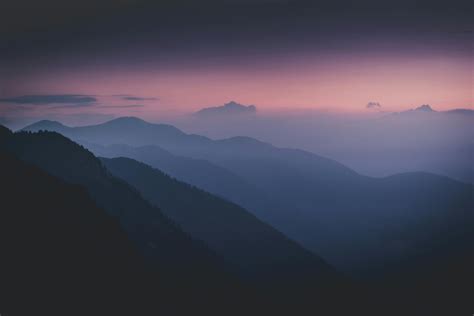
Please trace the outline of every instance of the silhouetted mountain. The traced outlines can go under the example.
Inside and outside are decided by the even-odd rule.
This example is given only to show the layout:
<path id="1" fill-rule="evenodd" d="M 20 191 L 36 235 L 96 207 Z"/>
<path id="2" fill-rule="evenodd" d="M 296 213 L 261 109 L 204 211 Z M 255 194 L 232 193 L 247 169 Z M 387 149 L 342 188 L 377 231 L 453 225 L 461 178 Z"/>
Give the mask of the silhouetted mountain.
<path id="1" fill-rule="evenodd" d="M 190 146 L 196 143 L 207 143 L 211 141 L 207 138 L 196 135 L 188 135 L 173 126 L 164 124 L 152 124 L 137 118 L 131 117 L 121 117 L 98 125 L 79 127 L 58 128 L 48 121 L 41 121 L 21 129 L 25 131 L 38 131 L 45 130 L 58 132 L 77 141 L 87 141 L 100 144 L 125 144 L 134 143 L 134 145 L 148 145 L 155 142 L 166 143 L 169 147 L 175 144 L 186 145 Z M 135 133 L 128 133 L 128 130 L 133 130 Z"/>
<path id="2" fill-rule="evenodd" d="M 433 107 L 431 111 L 413 110 L 397 113 L 380 112 L 368 114 L 328 113 L 310 110 L 290 113 L 265 113 L 240 119 L 212 119 L 206 121 L 194 117 L 170 119 L 177 126 L 186 131 L 206 136 L 215 139 L 226 138 L 238 135 L 254 137 L 281 147 L 299 148 L 328 157 L 344 164 L 364 175 L 380 177 L 392 175 L 397 173 L 422 171 L 443 175 L 465 182 L 474 184 L 474 170 L 472 162 L 474 131 L 474 119 L 472 107 L 447 111 L 442 111 Z M 372 108 L 380 109 L 375 101 Z"/>
<path id="3" fill-rule="evenodd" d="M 148 230 L 153 233 L 145 236 L 130 236 L 139 243 L 143 252 L 152 257 L 157 256 L 161 261 L 168 260 L 174 264 L 181 262 L 194 252 L 198 253 L 206 248 L 198 245 L 192 245 L 192 241 L 185 235 L 157 209 L 141 198 L 139 194 L 125 183 L 111 176 L 94 155 L 79 145 L 59 134 L 47 132 L 37 133 L 15 133 L 4 144 L 4 149 L 16 155 L 23 160 L 36 165 L 49 173 L 72 183 L 76 183 L 86 187 L 94 199 L 112 215 L 120 218 L 122 224 L 130 234 L 141 234 Z M 189 248 L 189 252 L 175 253 L 174 245 L 170 245 L 169 253 L 165 253 L 165 248 L 155 249 L 162 244 L 164 239 L 181 244 L 182 249 Z M 137 229 L 143 225 L 150 225 L 149 229 Z"/>
<path id="4" fill-rule="evenodd" d="M 55 121 L 47 120 L 42 120 L 40 121 L 35 123 L 30 126 L 34 127 L 32 126 L 37 126 L 44 130 L 54 130 L 58 132 L 63 131 L 69 130 L 71 128 L 69 127 L 64 125 L 59 122 Z"/>
<path id="5" fill-rule="evenodd" d="M 146 266 L 117 221 L 95 205 L 84 189 L 78 186 L 65 183 L 32 166 L 27 165 L 12 156 L 0 151 L 0 184 L 2 195 L 2 209 L 0 213 L 0 248 L 1 254 L 0 283 L 0 310 L 7 315 L 46 314 L 74 315 L 87 312 L 109 314 L 127 311 L 132 312 L 133 305 L 141 303 L 134 289 L 145 276 L 141 272 Z M 157 295 L 165 289 L 158 284 L 155 290 Z M 139 305 L 133 310 L 140 311 Z"/>
<path id="6" fill-rule="evenodd" d="M 163 296 L 163 302 L 169 307 L 183 299 L 187 304 L 173 307 L 177 313 L 186 310 L 200 310 L 206 313 L 220 311 L 222 307 L 234 300 L 245 300 L 246 295 L 241 295 L 241 285 L 232 275 L 222 259 L 216 255 L 203 243 L 193 239 L 182 231 L 156 208 L 143 199 L 137 191 L 123 181 L 111 176 L 102 165 L 100 161 L 85 149 L 61 135 L 56 133 L 42 132 L 35 134 L 22 132 L 9 135 L 2 143 L 0 149 L 15 155 L 24 161 L 35 165 L 67 182 L 84 186 L 95 202 L 111 216 L 115 217 L 146 264 L 146 268 L 150 271 L 148 277 L 166 287 L 167 296 Z M 153 275 L 159 272 L 159 280 Z M 152 296 L 159 293 L 151 292 Z M 142 295 L 147 296 L 146 290 Z M 16 199 L 21 198 L 17 194 Z"/>
<path id="7" fill-rule="evenodd" d="M 448 114 L 465 115 L 472 115 L 474 112 L 474 110 L 468 109 L 462 109 L 462 108 L 444 111 L 438 111 L 433 109 L 430 105 L 426 104 L 425 104 L 412 109 L 400 112 L 392 113 L 395 114 L 399 114 L 403 115 L 416 114 L 420 113 L 437 115 L 439 116 Z"/>
<path id="8" fill-rule="evenodd" d="M 155 205 L 160 206 L 162 211 L 193 237 L 202 240 L 234 266 L 237 273 L 253 281 L 264 280 L 266 285 L 279 284 L 309 284 L 313 282 L 324 284 L 328 279 L 331 283 L 338 277 L 336 272 L 327 264 L 292 241 L 239 206 L 184 183 L 171 178 L 160 171 L 138 162 L 127 158 L 116 158 L 114 159 L 102 159 L 106 167 L 113 175 L 123 179 L 138 189 L 141 194 Z"/>
<path id="9" fill-rule="evenodd" d="M 474 115 L 474 110 L 468 109 L 454 109 L 452 110 L 444 111 L 444 113 L 449 114 L 467 115 Z"/>
<path id="10" fill-rule="evenodd" d="M 215 118 L 222 117 L 228 117 L 246 115 L 254 115 L 258 109 L 253 105 L 246 106 L 232 101 L 221 106 L 204 108 L 198 111 L 194 114 L 199 117 L 217 117 Z"/>
<path id="11" fill-rule="evenodd" d="M 271 197 L 278 203 L 278 207 L 262 209 L 262 202 L 252 198 L 241 204 L 260 218 L 308 248 L 321 255 L 332 264 L 349 272 L 360 274 L 396 273 L 400 268 L 399 261 L 405 261 L 407 266 L 415 267 L 420 262 L 426 262 L 441 257 L 451 249 L 466 249 L 467 236 L 472 233 L 470 211 L 472 207 L 472 187 L 443 177 L 418 173 L 414 173 L 385 178 L 373 178 L 361 176 L 337 162 L 300 150 L 277 148 L 250 138 L 240 137 L 216 141 L 203 137 L 179 133 L 179 137 L 168 137 L 160 132 L 162 125 L 148 124 L 148 130 L 130 125 L 113 138 L 109 137 L 111 128 L 106 124 L 89 127 L 75 128 L 72 137 L 98 143 L 123 143 L 136 146 L 145 143 L 157 145 L 174 154 L 195 159 L 204 159 L 235 174 L 261 192 L 263 197 Z M 232 201 L 232 192 L 219 193 Z"/>
<path id="12" fill-rule="evenodd" d="M 215 141 L 182 133 L 180 142 L 168 147 L 169 141 L 165 140 L 160 145 L 173 153 L 208 160 L 213 164 L 229 170 L 271 197 L 280 204 L 277 208 L 260 210 L 259 217 L 267 217 L 276 226 L 315 251 L 324 253 L 325 257 L 347 271 L 356 271 L 355 275 L 374 274 L 383 276 L 368 284 L 375 313 L 398 315 L 402 313 L 424 314 L 465 312 L 471 309 L 467 294 L 472 278 L 472 187 L 446 178 L 422 173 L 403 174 L 379 179 L 361 176 L 333 161 L 302 151 L 278 148 L 252 139 L 240 137 L 222 141 Z M 338 299 L 334 300 L 307 291 L 300 302 L 309 302 L 305 299 L 321 298 L 334 308 L 344 306 L 348 310 L 359 312 L 364 309 L 355 308 L 354 299 L 364 305 L 364 287 L 351 292 L 352 300 L 347 300 L 347 293 L 342 285 Z M 6 137 L 7 142 L 2 146 L 26 156 L 33 155 L 32 144 L 35 137 L 43 138 L 50 133 L 41 133 L 36 136 L 21 133 Z M 38 157 L 30 158 L 46 165 L 50 164 L 63 165 L 69 156 L 56 152 L 53 156 L 38 151 Z M 270 305 L 263 304 L 282 311 L 280 302 L 294 301 L 294 297 L 275 296 Z M 299 314 L 303 311 L 314 315 L 314 310 L 305 304 L 290 304 Z M 74 168 L 87 165 L 84 160 L 75 156 Z M 25 137 L 29 138 L 13 147 L 10 139 Z M 133 125 L 128 127 L 129 139 L 137 138 Z M 162 138 L 148 135 L 147 140 L 160 144 Z M 52 146 L 40 145 L 46 151 L 53 151 Z M 92 168 L 79 167 L 79 174 Z M 95 177 L 93 182 L 102 182 L 102 177 Z M 317 309 L 322 306 L 319 301 L 313 307 Z M 101 126 L 96 126 L 96 133 L 100 133 Z M 146 178 L 150 176 L 148 172 L 141 174 Z M 61 136 L 52 133 L 54 139 Z M 122 192 L 117 191 L 114 196 L 119 196 Z M 291 309 L 282 313 L 287 315 Z"/>
<path id="13" fill-rule="evenodd" d="M 318 304 L 313 311 L 325 309 L 336 301 L 345 301 L 344 309 L 355 301 L 354 294 L 350 294 L 347 281 L 320 259 L 303 249 L 237 206 L 203 192 L 172 181 L 156 171 L 150 176 L 162 175 L 155 179 L 166 180 L 173 189 L 162 188 L 177 197 L 160 201 L 173 209 L 174 214 L 196 215 L 192 220 L 183 220 L 182 225 L 196 229 L 210 229 L 206 232 L 199 232 L 199 236 L 208 241 L 214 240 L 213 248 L 220 249 L 225 256 L 224 260 L 201 242 L 184 233 L 157 208 L 145 201 L 137 191 L 125 182 L 111 175 L 89 151 L 59 134 L 48 132 L 31 133 L 19 132 L 6 137 L 0 148 L 17 156 L 22 160 L 35 165 L 67 182 L 84 186 L 95 202 L 111 216 L 115 217 L 144 261 L 147 275 L 167 289 L 163 300 L 167 313 L 182 314 L 186 311 L 222 314 L 224 306 L 234 306 L 232 310 L 224 313 L 241 314 L 258 296 L 259 302 L 251 309 L 258 312 L 263 309 L 271 312 L 297 310 L 299 314 L 305 314 L 309 305 L 316 300 Z M 236 270 L 253 282 L 243 283 L 233 276 Z M 193 201 L 195 193 L 197 206 L 206 201 L 206 208 L 197 211 Z M 157 291 L 146 293 L 138 292 L 147 298 L 148 304 Z M 224 238 L 218 242 L 216 231 Z M 215 222 L 206 226 L 206 220 Z M 157 309 L 146 305 L 152 312 Z M 216 212 L 226 213 L 229 218 Z M 226 229 L 234 229 L 233 233 Z M 237 229 L 245 230 L 238 233 Z"/>
<path id="14" fill-rule="evenodd" d="M 423 104 L 425 105 L 422 105 L 414 109 L 414 111 L 433 112 L 435 111 L 431 108 L 431 106 L 427 104 Z"/>

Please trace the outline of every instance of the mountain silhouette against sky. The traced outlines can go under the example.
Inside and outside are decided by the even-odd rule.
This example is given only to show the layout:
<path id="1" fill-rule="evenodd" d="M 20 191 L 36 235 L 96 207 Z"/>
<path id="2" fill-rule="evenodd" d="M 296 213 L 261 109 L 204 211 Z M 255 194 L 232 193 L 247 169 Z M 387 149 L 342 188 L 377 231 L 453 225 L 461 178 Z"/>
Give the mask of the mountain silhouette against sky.
<path id="1" fill-rule="evenodd" d="M 37 131 L 44 130 L 55 131 L 60 133 L 75 140 L 84 141 L 95 140 L 89 142 L 100 144 L 128 144 L 133 142 L 136 145 L 148 145 L 151 143 L 166 143 L 168 147 L 178 144 L 185 144 L 190 146 L 196 143 L 209 143 L 210 139 L 202 136 L 194 135 L 188 135 L 173 126 L 165 124 L 152 124 L 138 118 L 132 117 L 121 117 L 98 125 L 75 127 L 66 127 L 63 125 L 57 125 L 51 124 L 51 121 L 40 121 L 26 127 L 21 130 L 30 131 Z M 135 133 L 129 133 L 128 130 L 133 130 Z"/>
<path id="2" fill-rule="evenodd" d="M 228 138 L 235 136 L 250 136 L 277 146 L 303 149 L 335 160 L 362 174 L 379 177 L 393 175 L 398 173 L 423 171 L 447 176 L 465 182 L 474 183 L 474 169 L 471 162 L 471 153 L 474 149 L 471 139 L 473 138 L 474 112 L 471 108 L 446 110 L 432 106 L 427 105 L 399 112 L 383 111 L 359 114 L 335 113 L 315 110 L 287 111 L 262 111 L 257 115 L 232 120 L 220 118 L 201 120 L 190 117 L 178 119 L 168 118 L 168 122 L 189 133 L 194 133 L 216 139 Z"/>
<path id="3" fill-rule="evenodd" d="M 423 104 L 425 105 L 422 105 L 416 108 L 415 111 L 420 111 L 431 112 L 435 111 L 431 108 L 431 106 L 427 104 Z"/>
<path id="4" fill-rule="evenodd" d="M 463 115 L 472 115 L 474 114 L 474 110 L 470 109 L 464 109 L 462 108 L 443 111 L 438 111 L 434 109 L 428 104 L 424 104 L 412 109 L 400 112 L 396 112 L 393 114 L 403 114 L 426 113 L 430 113 L 440 115 L 452 114 Z"/>
<path id="5" fill-rule="evenodd" d="M 214 117 L 218 118 L 233 117 L 245 115 L 253 115 L 257 113 L 257 109 L 254 105 L 250 105 L 246 106 L 238 103 L 234 101 L 230 101 L 222 106 L 204 108 L 194 113 L 195 116 L 205 118 L 205 117 L 210 118 Z"/>

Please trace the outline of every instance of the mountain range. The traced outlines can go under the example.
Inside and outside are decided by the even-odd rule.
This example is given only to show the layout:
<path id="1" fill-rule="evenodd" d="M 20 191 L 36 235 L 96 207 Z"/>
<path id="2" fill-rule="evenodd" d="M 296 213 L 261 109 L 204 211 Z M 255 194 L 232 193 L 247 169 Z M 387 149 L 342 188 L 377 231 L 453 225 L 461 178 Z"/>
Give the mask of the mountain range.
<path id="1" fill-rule="evenodd" d="M 235 204 L 172 178 L 160 171 L 142 163 L 126 158 L 115 158 L 113 159 L 101 159 L 105 167 L 115 176 L 134 186 L 147 200 L 160 207 L 163 213 L 193 237 L 203 241 L 217 253 L 222 255 L 230 264 L 235 266 L 235 271 L 240 275 L 250 280 L 265 280 L 265 284 L 280 283 L 284 282 L 288 286 L 294 283 L 317 283 L 324 284 L 328 280 L 333 281 L 337 279 L 337 272 L 321 259 L 307 251 L 267 224 L 259 220 L 249 212 Z"/>
<path id="2" fill-rule="evenodd" d="M 407 266 L 422 259 L 418 256 L 414 257 L 421 245 L 427 250 L 424 260 L 433 260 L 433 254 L 441 255 L 454 244 L 466 246 L 466 237 L 473 232 L 468 224 L 472 207 L 472 187 L 444 177 L 423 173 L 409 173 L 383 178 L 374 178 L 363 176 L 334 161 L 302 150 L 279 148 L 248 137 L 237 137 L 219 140 L 214 140 L 197 135 L 188 135 L 168 125 L 153 124 L 134 118 L 121 118 L 101 125 L 73 128 L 61 127 L 62 132 L 73 139 L 102 145 L 123 144 L 129 145 L 114 153 L 114 145 L 106 156 L 112 157 L 125 156 L 143 161 L 159 169 L 166 165 L 157 157 L 164 156 L 160 153 L 163 149 L 173 155 L 201 162 L 205 161 L 238 176 L 224 178 L 232 182 L 218 189 L 207 186 L 203 188 L 245 207 L 259 218 L 273 226 L 308 249 L 319 254 L 330 263 L 349 274 L 360 275 L 391 271 L 395 273 L 400 266 L 400 257 L 407 261 Z M 202 181 L 203 174 L 194 176 L 188 173 L 186 178 L 179 176 L 180 163 L 175 163 L 171 175 L 195 185 Z M 236 197 L 235 191 L 231 189 L 237 183 L 247 183 L 246 189 L 249 193 Z M 36 130 L 51 128 L 40 122 L 25 129 Z M 440 239 L 440 232 L 449 232 Z M 208 177 L 213 178 L 215 173 L 209 172 Z M 132 146 L 147 146 L 146 149 Z M 165 172 L 173 168 L 164 167 Z M 435 195 L 437 203 L 432 203 Z"/>
<path id="3" fill-rule="evenodd" d="M 222 167 L 203 159 L 197 159 L 176 155 L 155 145 L 135 147 L 121 144 L 111 145 L 99 145 L 83 141 L 81 141 L 81 144 L 98 156 L 111 158 L 122 157 L 128 157 L 143 162 L 160 170 L 171 176 L 184 182 L 205 190 L 219 196 L 224 197 L 240 205 L 249 206 L 246 201 L 262 202 L 262 207 L 271 203 L 271 198 L 263 196 L 265 193 L 243 179 L 238 175 Z"/>
<path id="4" fill-rule="evenodd" d="M 157 291 L 164 288 L 166 293 L 162 298 L 171 302 L 164 307 L 171 308 L 176 300 L 187 300 L 182 310 L 199 310 L 208 313 L 222 313 L 222 309 L 238 300 L 244 310 L 258 297 L 261 306 L 270 311 L 307 306 L 316 299 L 307 294 L 317 295 L 318 310 L 333 300 L 351 298 L 345 292 L 350 284 L 348 279 L 316 255 L 303 248 L 237 205 L 170 178 L 159 171 L 130 159 L 99 159 L 81 146 L 55 132 L 24 132 L 14 133 L 6 132 L 0 143 L 0 150 L 38 168 L 61 180 L 84 188 L 84 193 L 94 201 L 123 232 L 143 263 L 142 269 L 149 275 L 150 281 L 136 280 L 146 293 L 137 292 L 149 305 L 153 295 L 161 295 Z M 146 290 L 155 281 L 162 285 L 150 291 Z M 243 311 L 237 307 L 232 313 L 239 314 Z M 39 210 L 48 206 L 38 205 Z M 126 273 L 132 278 L 135 273 Z"/>
<path id="5" fill-rule="evenodd" d="M 472 278 L 472 196 L 472 186 L 444 177 L 426 173 L 407 173 L 381 178 L 363 176 L 337 162 L 305 151 L 278 147 L 247 137 L 236 137 L 218 140 L 185 133 L 169 125 L 152 124 L 135 118 L 121 118 L 100 125 L 71 128 L 56 122 L 40 122 L 24 129 L 34 131 L 54 129 L 93 151 L 97 155 L 108 157 L 99 160 L 90 152 L 59 134 L 47 132 L 33 133 L 29 132 L 7 133 L 0 147 L 5 151 L 39 167 L 64 181 L 84 186 L 94 201 L 110 215 L 118 218 L 121 226 L 141 256 L 149 265 L 172 270 L 189 289 L 190 297 L 203 278 L 212 280 L 203 292 L 212 295 L 216 288 L 245 289 L 245 303 L 257 296 L 261 306 L 270 306 L 279 311 L 307 311 L 311 301 L 317 298 L 319 309 L 342 302 L 346 311 L 370 306 L 371 311 L 380 312 L 380 306 L 366 298 L 371 297 L 384 306 L 393 304 L 396 297 L 400 308 L 391 311 L 394 315 L 409 308 L 425 313 L 443 310 L 469 310 L 466 289 Z M 240 294 L 227 290 L 221 292 L 223 300 L 240 299 Z"/>
<path id="6" fill-rule="evenodd" d="M 313 110 L 282 112 L 268 112 L 253 116 L 238 116 L 201 120 L 194 117 L 168 119 L 173 125 L 189 133 L 195 133 L 215 139 L 229 138 L 235 136 L 249 136 L 277 146 L 303 149 L 335 160 L 362 174 L 377 177 L 382 177 L 402 173 L 423 171 L 447 176 L 460 181 L 474 184 L 474 169 L 472 165 L 472 153 L 474 149 L 473 109 L 461 108 L 445 111 L 436 109 L 426 104 L 416 108 L 395 112 L 382 111 L 374 113 L 344 114 Z"/>
<path id="7" fill-rule="evenodd" d="M 60 247 L 69 247 L 58 242 L 68 242 L 68 236 L 60 232 L 53 234 L 59 227 L 68 228 L 73 220 L 83 212 L 93 218 L 77 219 L 88 223 L 73 223 L 83 234 L 87 232 L 94 233 L 87 225 L 94 225 L 91 229 L 101 229 L 95 222 L 111 226 L 122 232 L 122 246 L 113 246 L 110 250 L 125 251 L 133 247 L 132 254 L 136 254 L 139 265 L 125 269 L 119 264 L 97 258 L 99 267 L 88 268 L 92 263 L 90 253 L 102 252 L 106 255 L 108 245 L 93 235 L 82 237 L 87 243 L 98 242 L 97 246 L 91 248 L 88 243 L 80 244 L 78 250 L 71 245 L 73 252 L 85 248 L 89 256 L 77 261 L 76 266 L 69 262 L 65 269 L 78 270 L 78 277 L 90 269 L 93 274 L 88 277 L 90 288 L 96 284 L 89 279 L 100 273 L 101 263 L 108 265 L 104 268 L 137 282 L 121 284 L 115 291 L 125 288 L 124 292 L 120 293 L 125 301 L 129 301 L 134 311 L 146 310 L 154 304 L 153 298 L 162 297 L 162 303 L 155 306 L 154 311 L 183 313 L 188 310 L 198 309 L 213 314 L 221 314 L 223 307 L 237 299 L 243 303 L 253 291 L 244 291 L 237 277 L 230 272 L 221 257 L 208 248 L 203 242 L 192 238 L 147 201 L 129 184 L 110 175 L 100 161 L 84 148 L 57 133 L 10 133 L 2 131 L 0 150 L 6 157 L 13 156 L 23 163 L 39 168 L 57 181 L 66 183 L 64 192 L 53 187 L 46 191 L 45 198 L 50 198 L 52 202 L 42 200 L 36 205 L 27 190 L 24 207 L 19 201 L 24 196 L 18 191 L 8 197 L 13 200 L 7 204 L 11 213 L 21 215 L 25 211 L 24 220 L 41 226 L 31 228 L 18 226 L 19 222 L 9 219 L 2 223 L 11 226 L 8 231 L 15 230 L 19 235 L 24 228 L 24 236 L 31 240 L 45 238 L 57 238 L 57 242 L 51 245 L 50 253 L 37 250 L 39 255 L 44 255 L 45 263 L 55 267 L 55 259 L 64 260 L 62 256 L 68 254 Z M 51 216 L 52 233 L 47 230 L 51 227 L 34 220 L 38 215 L 28 216 L 28 212 L 54 210 L 55 203 L 60 203 L 56 212 L 65 211 L 75 213 Z M 28 178 L 28 173 L 23 173 L 25 177 L 16 179 L 14 174 L 5 179 L 7 188 L 9 180 L 31 183 L 36 195 L 42 196 L 42 187 Z M 82 192 L 84 202 L 77 199 L 68 200 L 67 188 L 73 185 Z M 80 291 L 93 291 L 85 285 L 66 278 L 72 282 L 65 288 L 77 291 L 76 286 L 81 286 Z M 6 249 L 12 248 L 17 251 L 21 244 L 6 237 Z M 21 258 L 11 257 L 12 266 L 22 263 Z M 50 274 L 51 281 L 62 278 L 53 270 Z M 14 301 L 21 298 L 22 292 L 12 294 Z M 189 304 L 183 306 L 175 305 L 184 298 Z M 9 168 L 8 161 L 1 160 L 3 168 Z M 49 300 L 43 303 L 48 307 L 56 305 Z M 39 291 L 43 285 L 31 280 Z M 39 265 L 37 273 L 47 272 Z M 133 299 L 136 295 L 139 299 L 136 307 Z M 94 305 L 84 301 L 84 308 Z M 118 280 L 106 285 L 112 288 Z M 64 292 L 70 301 L 72 293 Z M 130 292 L 135 286 L 141 289 Z M 116 272 L 113 265 L 122 270 Z M 100 245 L 103 249 L 93 250 Z M 80 266 L 84 260 L 86 267 Z M 75 256 L 82 256 L 79 251 Z M 82 236 L 71 236 L 76 239 Z M 32 263 L 23 262 L 28 266 Z M 107 298 L 104 294 L 104 304 Z M 45 279 L 44 284 L 50 283 Z"/>
<path id="8" fill-rule="evenodd" d="M 430 113 L 440 115 L 452 114 L 461 115 L 468 115 L 466 116 L 474 115 L 474 110 L 461 108 L 443 111 L 439 111 L 435 110 L 428 104 L 423 104 L 423 105 L 416 107 L 416 108 L 400 112 L 395 112 L 392 114 L 402 114 L 406 115 L 420 113 Z"/>

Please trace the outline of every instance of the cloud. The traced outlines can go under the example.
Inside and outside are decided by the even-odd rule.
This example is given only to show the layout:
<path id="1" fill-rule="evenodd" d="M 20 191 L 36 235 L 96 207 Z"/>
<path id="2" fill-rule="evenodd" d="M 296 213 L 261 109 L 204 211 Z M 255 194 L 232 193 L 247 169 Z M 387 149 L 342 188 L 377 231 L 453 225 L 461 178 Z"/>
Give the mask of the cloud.
<path id="1" fill-rule="evenodd" d="M 378 102 L 368 102 L 366 106 L 366 108 L 371 109 L 376 108 L 380 108 L 383 106 Z"/>
<path id="2" fill-rule="evenodd" d="M 106 108 L 140 108 L 146 106 L 143 104 L 128 102 L 133 104 L 113 104 L 118 102 L 116 101 L 109 104 L 100 99 L 100 96 L 79 94 L 45 94 L 43 95 L 26 95 L 14 96 L 6 98 L 0 98 L 0 104 L 4 103 L 8 107 L 10 108 L 9 112 L 14 111 L 29 111 L 34 110 L 37 105 L 48 109 L 58 109 L 83 107 Z M 140 97 L 131 95 L 124 94 L 122 95 L 113 95 L 113 97 L 119 97 L 120 99 L 129 101 L 136 100 L 157 100 L 157 98 Z M 123 100 L 121 103 L 125 103 Z"/>
<path id="3" fill-rule="evenodd" d="M 61 104 L 48 107 L 48 108 L 55 109 L 59 109 L 70 108 L 85 107 L 94 106 L 97 104 L 93 103 L 74 103 L 76 104 L 64 103 L 66 104 Z"/>
<path id="4" fill-rule="evenodd" d="M 27 105 L 39 105 L 62 104 L 68 104 L 71 106 L 83 106 L 90 105 L 97 101 L 95 97 L 91 95 L 71 94 L 51 94 L 49 95 L 28 95 L 18 96 L 7 98 L 0 98 L 0 102 L 5 103 L 13 103 Z"/>
<path id="5" fill-rule="evenodd" d="M 158 100 L 158 98 L 152 97 L 145 97 L 129 96 L 122 96 L 123 101 L 124 100 L 133 101 L 143 101 L 154 100 Z"/>

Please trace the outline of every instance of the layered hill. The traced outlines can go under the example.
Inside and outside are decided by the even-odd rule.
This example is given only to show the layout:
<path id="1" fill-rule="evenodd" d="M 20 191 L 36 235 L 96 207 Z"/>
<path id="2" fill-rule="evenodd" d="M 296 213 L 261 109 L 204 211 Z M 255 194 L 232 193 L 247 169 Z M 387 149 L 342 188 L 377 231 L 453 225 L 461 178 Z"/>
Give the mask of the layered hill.
<path id="1" fill-rule="evenodd" d="M 110 175 L 97 158 L 80 146 L 59 134 L 48 132 L 34 134 L 30 133 L 1 133 L 0 151 L 15 156 L 24 163 L 34 165 L 53 177 L 57 177 L 69 185 L 81 186 L 83 194 L 91 197 L 94 203 L 83 205 L 73 199 L 71 203 L 84 206 L 76 210 L 67 201 L 67 196 L 60 190 L 47 196 L 51 204 L 62 203 L 65 212 L 69 206 L 76 212 L 84 210 L 84 216 L 93 216 L 98 208 L 103 209 L 109 221 L 119 228 L 128 244 L 124 246 L 132 247 L 141 262 L 141 266 L 131 271 L 119 271 L 127 278 L 138 281 L 130 288 L 135 288 L 131 293 L 143 298 L 148 305 L 142 306 L 146 310 L 150 305 L 153 312 L 161 311 L 170 312 L 180 314 L 187 310 L 198 310 L 208 313 L 222 313 L 222 308 L 232 302 L 244 300 L 243 307 L 253 295 L 252 290 L 246 292 L 237 277 L 233 275 L 221 258 L 207 247 L 203 242 L 192 238 L 147 201 L 133 188 L 125 182 Z M 67 229 L 69 221 L 74 221 L 74 213 L 70 216 L 65 213 L 60 217 L 50 219 Z M 49 210 L 49 205 L 38 203 L 36 210 L 34 204 L 26 204 L 25 211 L 41 213 Z M 17 200 L 20 205 L 21 199 L 28 201 L 30 197 L 29 191 L 22 195 L 17 192 L 9 197 L 13 199 L 8 205 L 14 205 Z M 112 262 L 104 260 L 94 263 L 100 268 L 116 271 Z M 109 251 L 105 243 L 102 250 L 105 254 L 119 247 L 112 244 Z M 26 229 L 24 235 L 34 241 L 35 233 Z M 55 243 L 61 242 L 63 236 L 59 234 L 49 237 L 58 239 Z M 5 247 L 17 247 L 16 241 L 4 239 L 11 243 Z M 98 212 L 96 221 L 105 221 Z M 56 247 L 57 257 L 64 251 Z M 88 226 L 84 226 L 82 234 L 87 234 Z M 26 262 L 26 267 L 32 266 L 32 262 Z M 8 169 L 8 164 L 2 162 L 3 167 Z M 95 225 L 93 218 L 88 225 Z M 23 181 L 28 182 L 26 173 Z M 123 264 L 116 264 L 118 270 Z M 187 303 L 180 306 L 179 301 Z M 87 243 L 80 247 L 88 247 Z M 124 299 L 131 300 L 132 296 Z"/>
<path id="2" fill-rule="evenodd" d="M 291 238 L 317 253 L 336 266 L 355 275 L 394 272 L 398 271 L 400 259 L 414 268 L 421 260 L 425 262 L 447 255 L 451 249 L 467 249 L 469 237 L 472 233 L 472 187 L 445 177 L 422 173 L 410 173 L 384 178 L 365 177 L 332 160 L 300 150 L 280 148 L 246 137 L 237 137 L 221 140 L 214 140 L 196 135 L 189 135 L 167 125 L 153 124 L 134 118 L 121 118 L 101 125 L 72 128 L 61 131 L 76 140 L 102 144 L 125 144 L 133 146 L 155 145 L 175 155 L 195 159 L 202 159 L 233 173 L 257 189 L 252 198 L 243 197 L 238 203 Z M 236 202 L 233 190 L 221 190 L 220 192 L 210 191 Z M 160 169 L 160 164 L 154 164 L 149 155 L 133 156 Z M 270 206 L 261 201 L 269 196 L 275 203 Z M 41 122 L 27 128 L 34 130 L 43 128 Z"/>
<path id="3" fill-rule="evenodd" d="M 155 205 L 159 205 L 162 212 L 192 236 L 203 241 L 235 267 L 236 272 L 243 276 L 252 280 L 265 280 L 266 284 L 309 284 L 313 282 L 325 283 L 325 280 L 336 279 L 337 274 L 331 267 L 322 260 L 301 247 L 267 224 L 261 221 L 244 209 L 235 204 L 172 178 L 158 170 L 128 158 L 117 158 L 113 159 L 101 159 L 105 166 L 113 175 L 126 181 L 135 187 L 144 197 Z"/>
<path id="4" fill-rule="evenodd" d="M 1 143 L 0 148 L 26 162 L 34 165 L 67 182 L 83 186 L 95 202 L 111 216 L 116 217 L 128 237 L 149 267 L 166 272 L 160 275 L 160 283 L 166 285 L 172 299 L 182 296 L 185 303 L 182 308 L 209 311 L 218 310 L 236 300 L 241 301 L 241 307 L 234 309 L 236 313 L 255 297 L 259 297 L 261 309 L 274 299 L 279 298 L 269 308 L 295 308 L 316 300 L 320 302 L 318 309 L 328 304 L 329 298 L 348 299 L 346 281 L 334 269 L 320 258 L 304 249 L 238 206 L 204 192 L 172 180 L 161 173 L 146 166 L 127 160 L 122 174 L 118 172 L 115 163 L 106 161 L 108 169 L 92 153 L 58 133 L 50 132 L 29 133 L 22 132 L 8 135 Z M 127 178 L 139 174 L 144 178 Z M 211 298 L 218 301 L 214 304 L 208 303 Z M 161 207 L 153 206 L 146 198 Z M 133 183 L 135 188 L 128 184 L 124 179 Z M 113 174 L 121 174 L 120 179 Z M 334 296 L 336 287 L 339 292 Z"/>

